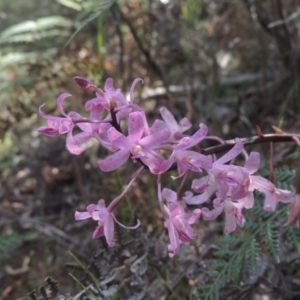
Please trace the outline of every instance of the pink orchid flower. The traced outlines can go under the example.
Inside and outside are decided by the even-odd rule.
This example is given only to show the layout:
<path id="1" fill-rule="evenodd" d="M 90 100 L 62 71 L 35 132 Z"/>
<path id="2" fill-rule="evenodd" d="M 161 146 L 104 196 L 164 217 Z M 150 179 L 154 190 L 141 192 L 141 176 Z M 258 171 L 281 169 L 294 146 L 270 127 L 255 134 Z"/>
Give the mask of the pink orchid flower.
<path id="1" fill-rule="evenodd" d="M 185 204 L 177 199 L 177 194 L 173 191 L 169 189 L 164 189 L 161 193 L 160 188 L 160 184 L 159 186 L 158 195 L 161 207 L 167 219 L 165 222 L 165 226 L 168 230 L 169 233 L 170 243 L 168 246 L 169 256 L 172 257 L 178 253 L 180 248 L 180 243 L 188 243 L 197 238 L 197 234 L 192 230 L 191 224 L 195 223 L 200 217 L 201 213 L 201 209 L 196 209 L 191 212 L 184 208 Z M 163 204 L 163 198 L 167 200 L 168 203 L 167 206 Z"/>
<path id="2" fill-rule="evenodd" d="M 108 137 L 113 145 L 119 149 L 118 151 L 103 160 L 99 160 L 98 163 L 99 166 L 102 171 L 111 171 L 116 169 L 125 163 L 132 154 L 133 159 L 140 158 L 148 166 L 152 172 L 154 168 L 155 170 L 154 166 L 158 167 L 157 163 L 147 164 L 150 156 L 152 161 L 157 155 L 153 150 L 160 145 L 168 140 L 170 135 L 170 131 L 168 129 L 164 129 L 154 134 L 143 137 L 145 128 L 144 123 L 145 119 L 142 112 L 133 112 L 129 114 L 128 133 L 127 137 L 118 131 L 113 127 L 110 128 L 107 133 Z"/>
<path id="3" fill-rule="evenodd" d="M 110 207 L 106 208 L 105 206 L 105 202 L 102 198 L 97 205 L 93 204 L 88 205 L 85 212 L 81 212 L 75 211 L 75 220 L 82 220 L 91 218 L 99 223 L 95 230 L 93 234 L 93 239 L 103 236 L 105 236 L 108 245 L 112 248 L 115 244 L 113 240 L 114 236 L 114 222 L 126 229 L 137 229 L 140 225 L 139 219 L 137 225 L 133 226 L 125 226 L 118 221 L 111 210 Z"/>
<path id="4" fill-rule="evenodd" d="M 203 218 L 206 220 L 213 220 L 217 218 L 224 210 L 225 214 L 225 220 L 226 218 L 224 233 L 228 234 L 232 232 L 236 229 L 236 224 L 240 225 L 242 228 L 245 222 L 245 219 L 242 213 L 243 205 L 243 203 L 239 202 L 238 203 L 234 202 L 229 198 L 224 199 L 223 201 L 221 198 L 217 198 L 213 201 L 214 207 L 214 209 L 210 210 L 207 208 L 203 208 L 202 211 Z"/>
<path id="5" fill-rule="evenodd" d="M 190 192 L 186 193 L 184 200 L 187 204 L 195 205 L 203 203 L 209 201 L 210 197 L 218 190 L 219 197 L 227 198 L 229 191 L 233 200 L 245 197 L 248 191 L 249 173 L 241 167 L 236 166 L 232 165 L 225 165 L 223 164 L 231 160 L 241 153 L 243 149 L 243 144 L 240 139 L 236 139 L 236 143 L 234 147 L 228 152 L 220 158 L 213 163 L 211 168 L 207 170 L 209 175 L 203 177 L 199 179 L 194 179 L 192 183 L 192 189 L 196 192 L 201 194 L 195 196 Z"/>
<path id="6" fill-rule="evenodd" d="M 63 93 L 58 97 L 57 102 L 57 106 L 60 112 L 64 117 L 58 117 L 45 114 L 42 110 L 44 104 L 39 107 L 39 115 L 47 121 L 47 126 L 40 127 L 37 131 L 41 133 L 50 136 L 54 136 L 68 133 L 67 134 L 66 147 L 71 153 L 76 155 L 80 155 L 84 150 L 78 146 L 78 143 L 74 139 L 72 132 L 75 125 L 75 121 L 80 119 L 84 119 L 82 116 L 75 112 L 71 112 L 66 114 L 63 108 L 63 103 L 65 99 L 71 95 L 67 93 Z"/>
<path id="7" fill-rule="evenodd" d="M 166 108 L 161 106 L 160 111 L 161 115 L 166 125 L 169 129 L 171 133 L 170 140 L 171 141 L 176 141 L 182 138 L 183 134 L 182 133 L 189 129 L 192 125 L 188 119 L 184 118 L 178 123 L 171 112 Z"/>
<path id="8" fill-rule="evenodd" d="M 169 256 L 172 257 L 179 252 L 180 242 L 188 243 L 197 238 L 197 234 L 192 230 L 191 224 L 195 223 L 199 218 L 201 213 L 201 209 L 196 209 L 191 213 L 186 213 L 181 206 L 176 203 L 170 202 L 167 209 L 168 217 L 165 223 L 165 227 L 167 228 L 169 233 L 170 243 L 168 246 Z"/>
<path id="9" fill-rule="evenodd" d="M 200 123 L 199 127 L 200 127 L 198 131 L 191 137 L 186 137 L 182 138 L 174 148 L 173 152 L 170 158 L 171 162 L 173 158 L 173 160 L 177 162 L 177 166 L 178 172 L 180 177 L 185 174 L 186 171 L 189 170 L 196 172 L 201 172 L 203 169 L 208 170 L 212 168 L 212 157 L 208 156 L 192 151 L 186 150 L 191 148 L 201 142 L 206 136 L 208 131 L 208 127 L 204 124 Z"/>
<path id="10" fill-rule="evenodd" d="M 249 175 L 248 188 L 248 192 L 245 197 L 239 200 L 244 203 L 244 207 L 248 209 L 253 207 L 254 201 L 254 195 L 253 193 L 255 189 L 259 191 L 265 195 L 264 208 L 267 211 L 275 211 L 277 203 L 281 202 L 286 203 L 290 203 L 294 202 L 295 198 L 295 192 L 293 191 L 284 190 L 276 188 L 275 185 L 268 180 L 260 176 L 252 175 L 258 170 L 260 163 L 260 156 L 258 152 L 251 152 L 245 164 L 244 168 L 248 171 Z"/>

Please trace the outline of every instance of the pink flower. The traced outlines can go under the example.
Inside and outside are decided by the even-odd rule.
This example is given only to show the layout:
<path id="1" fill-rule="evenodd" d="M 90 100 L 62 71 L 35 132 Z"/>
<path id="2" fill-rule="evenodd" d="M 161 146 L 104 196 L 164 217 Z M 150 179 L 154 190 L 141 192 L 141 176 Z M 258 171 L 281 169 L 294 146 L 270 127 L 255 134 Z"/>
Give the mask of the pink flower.
<path id="1" fill-rule="evenodd" d="M 255 152 L 251 152 L 248 158 L 244 167 L 249 174 L 248 188 L 248 192 L 243 199 L 239 200 L 244 203 L 244 207 L 248 209 L 253 207 L 254 199 L 253 190 L 258 190 L 265 195 L 264 209 L 268 211 L 274 211 L 276 207 L 277 203 L 281 202 L 286 203 L 290 203 L 294 201 L 295 197 L 295 192 L 286 190 L 278 189 L 268 180 L 260 176 L 252 175 L 258 170 L 260 162 L 260 157 L 259 153 Z"/>
<path id="2" fill-rule="evenodd" d="M 83 220 L 89 218 L 91 218 L 99 223 L 95 230 L 93 234 L 93 240 L 104 235 L 109 246 L 112 247 L 115 245 L 113 240 L 114 236 L 114 222 L 115 222 L 124 228 L 131 229 L 136 229 L 140 224 L 139 219 L 136 226 L 130 227 L 125 226 L 119 222 L 118 222 L 113 213 L 110 209 L 110 207 L 106 208 L 105 203 L 103 199 L 100 199 L 97 205 L 91 204 L 86 208 L 87 212 L 81 212 L 75 211 L 75 220 Z"/>
<path id="3" fill-rule="evenodd" d="M 186 213 L 181 205 L 175 202 L 170 202 L 167 209 L 168 217 L 165 222 L 165 226 L 168 230 L 169 233 L 170 243 L 168 246 L 169 256 L 172 257 L 179 252 L 180 242 L 188 243 L 197 238 L 197 234 L 192 230 L 191 224 L 195 223 L 199 218 L 201 213 L 201 209 L 196 209 L 191 213 Z"/>
<path id="4" fill-rule="evenodd" d="M 236 139 L 236 143 L 234 147 L 228 152 L 220 158 L 213 163 L 211 168 L 206 171 L 208 171 L 208 175 L 201 178 L 193 180 L 192 185 L 192 189 L 196 192 L 201 194 L 195 196 L 191 193 L 186 193 L 186 196 L 183 198 L 186 203 L 194 205 L 201 204 L 209 200 L 212 195 L 217 191 L 220 198 L 226 198 L 230 192 L 232 199 L 237 199 L 245 197 L 248 191 L 247 187 L 248 187 L 249 176 L 248 172 L 241 167 L 236 166 L 232 165 L 225 165 L 223 164 L 231 160 L 241 153 L 243 149 L 243 145 L 242 140 Z"/>
<path id="5" fill-rule="evenodd" d="M 186 243 L 190 242 L 196 238 L 197 238 L 197 234 L 192 230 L 191 224 L 195 223 L 200 217 L 201 211 L 200 209 L 196 209 L 192 211 L 192 212 L 185 208 L 184 202 L 178 200 L 176 192 L 165 188 L 161 193 L 159 185 L 158 195 L 161 206 L 162 209 L 167 218 L 165 222 L 165 226 L 168 230 L 169 233 L 170 243 L 168 246 L 169 256 L 172 257 L 179 252 L 180 244 L 181 242 Z M 163 198 L 167 200 L 167 206 L 162 204 Z"/>
<path id="6" fill-rule="evenodd" d="M 178 123 L 172 114 L 167 108 L 161 106 L 160 111 L 160 112 L 164 121 L 166 125 L 169 129 L 171 133 L 170 140 L 171 141 L 176 141 L 182 138 L 183 137 L 182 133 L 189 129 L 192 125 L 188 119 L 184 118 Z"/>
<path id="7" fill-rule="evenodd" d="M 134 94 L 134 90 L 137 83 L 144 80 L 139 78 L 135 79 L 132 84 L 130 91 L 130 98 L 129 103 L 123 94 L 120 89 L 115 89 L 113 83 L 113 79 L 109 78 L 106 81 L 104 87 L 104 92 L 93 83 L 85 78 L 81 77 L 74 77 L 74 81 L 82 88 L 90 92 L 96 92 L 98 102 L 101 102 L 104 108 L 109 111 L 113 111 L 116 113 L 116 117 L 118 122 L 122 119 L 128 116 L 130 112 L 135 111 L 142 111 L 139 105 L 138 105 L 133 102 Z"/>
<path id="8" fill-rule="evenodd" d="M 58 97 L 57 102 L 57 106 L 60 112 L 64 117 L 57 117 L 48 115 L 42 112 L 42 108 L 44 104 L 39 107 L 39 113 L 41 117 L 47 120 L 47 126 L 40 127 L 37 131 L 41 133 L 50 136 L 54 136 L 68 133 L 67 134 L 66 147 L 72 154 L 79 155 L 85 150 L 79 147 L 72 134 L 73 129 L 75 125 L 74 126 L 74 121 L 84 118 L 75 112 L 71 112 L 66 114 L 63 108 L 64 99 L 72 95 L 64 93 Z"/>
<path id="9" fill-rule="evenodd" d="M 202 211 L 203 218 L 206 220 L 213 220 L 217 218 L 224 210 L 225 214 L 226 219 L 224 233 L 228 234 L 232 232 L 236 229 L 236 224 L 238 224 L 242 227 L 244 226 L 245 220 L 243 214 L 242 215 L 243 204 L 239 202 L 237 203 L 233 202 L 230 198 L 226 198 L 225 200 L 219 199 L 221 198 L 217 198 L 213 201 L 214 207 L 214 209 L 210 210 L 207 208 L 203 208 Z"/>
<path id="10" fill-rule="evenodd" d="M 201 142 L 205 137 L 208 131 L 208 127 L 204 124 L 202 122 L 199 126 L 199 130 L 191 137 L 185 137 L 180 140 L 176 146 L 174 146 L 173 152 L 169 160 L 173 163 L 175 160 L 177 163 L 177 167 L 180 178 L 188 170 L 195 172 L 201 172 L 202 168 L 208 170 L 212 168 L 212 161 L 211 157 L 192 151 L 186 150 L 191 148 Z"/>
<path id="11" fill-rule="evenodd" d="M 140 158 L 150 169 L 150 171 L 159 170 L 159 165 L 161 162 L 158 158 L 162 158 L 154 151 L 157 147 L 168 140 L 170 135 L 170 131 L 167 128 L 155 133 L 144 137 L 144 128 L 145 128 L 144 124 L 145 120 L 144 116 L 142 112 L 133 112 L 129 114 L 128 133 L 127 137 L 118 131 L 113 127 L 110 128 L 107 133 L 109 139 L 112 145 L 119 149 L 119 150 L 105 159 L 97 161 L 99 166 L 102 171 L 111 171 L 116 169 L 125 163 L 132 154 L 133 159 Z"/>

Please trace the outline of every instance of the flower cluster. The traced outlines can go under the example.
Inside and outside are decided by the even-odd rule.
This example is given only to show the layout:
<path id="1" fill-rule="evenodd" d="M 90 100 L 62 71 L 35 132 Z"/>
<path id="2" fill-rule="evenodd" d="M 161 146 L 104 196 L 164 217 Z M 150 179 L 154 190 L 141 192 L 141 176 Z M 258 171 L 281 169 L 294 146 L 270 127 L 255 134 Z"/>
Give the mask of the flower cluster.
<path id="1" fill-rule="evenodd" d="M 112 79 L 107 79 L 103 91 L 98 86 L 84 78 L 74 77 L 75 82 L 84 90 L 95 93 L 96 97 L 86 102 L 85 108 L 89 113 L 89 117 L 84 117 L 76 112 L 65 113 L 62 102 L 71 95 L 64 93 L 57 100 L 57 107 L 63 117 L 49 116 L 42 111 L 43 105 L 38 109 L 40 114 L 47 122 L 47 126 L 39 128 L 40 133 L 50 136 L 67 134 L 66 147 L 72 154 L 79 155 L 84 151 L 82 145 L 92 138 L 96 139 L 100 144 L 113 153 L 98 161 L 99 168 L 105 172 L 117 169 L 130 160 L 138 163 L 140 167 L 121 195 L 114 199 L 106 209 L 104 200 L 100 200 L 97 205 L 92 204 L 87 207 L 86 212 L 75 212 L 76 220 L 91 218 L 99 223 L 92 238 L 105 236 L 109 247 L 114 245 L 113 238 L 114 222 L 122 226 L 116 219 L 113 210 L 122 199 L 138 176 L 146 169 L 158 177 L 158 201 L 161 209 L 166 219 L 165 226 L 169 232 L 170 242 L 168 249 L 171 257 L 178 253 L 180 244 L 189 242 L 197 237 L 191 226 L 202 216 L 204 220 L 214 220 L 224 211 L 226 220 L 225 229 L 226 234 L 233 232 L 237 224 L 242 227 L 245 222 L 243 210 L 252 208 L 254 203 L 254 191 L 258 190 L 265 195 L 264 209 L 268 211 L 274 211 L 278 202 L 291 203 L 295 201 L 295 192 L 277 189 L 272 182 L 256 174 L 260 164 L 260 155 L 256 152 L 252 152 L 248 155 L 241 140 L 237 138 L 232 149 L 218 159 L 214 156 L 202 154 L 198 143 L 206 139 L 214 139 L 208 135 L 208 128 L 204 123 L 199 123 L 199 129 L 191 136 L 184 133 L 193 126 L 185 117 L 178 123 L 170 111 L 164 107 L 159 108 L 162 119 L 155 120 L 151 126 L 148 124 L 145 113 L 141 107 L 133 101 L 135 85 L 142 79 L 136 79 L 132 85 L 128 102 L 120 90 L 114 88 Z M 171 169 L 177 169 L 178 175 L 173 179 L 180 179 L 181 183 L 177 192 L 165 188 L 161 190 L 161 175 L 167 172 Z M 189 174 L 194 174 L 191 191 L 181 192 Z M 245 158 L 245 166 L 234 165 L 235 158 L 242 154 Z M 76 126 L 81 132 L 73 135 L 73 130 Z M 189 209 L 189 205 L 198 206 L 193 210 Z M 140 222 L 135 226 L 126 228 L 133 229 L 139 226 Z"/>

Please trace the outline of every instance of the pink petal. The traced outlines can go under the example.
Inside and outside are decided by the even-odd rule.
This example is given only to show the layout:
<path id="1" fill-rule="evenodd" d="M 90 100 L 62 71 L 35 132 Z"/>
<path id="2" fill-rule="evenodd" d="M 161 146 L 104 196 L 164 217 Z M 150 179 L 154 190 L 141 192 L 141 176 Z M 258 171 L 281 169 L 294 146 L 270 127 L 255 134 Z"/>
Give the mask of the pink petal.
<path id="1" fill-rule="evenodd" d="M 161 113 L 163 119 L 167 125 L 171 132 L 176 132 L 178 129 L 178 124 L 171 112 L 166 108 L 165 107 L 161 107 L 160 109 L 160 113 Z"/>
<path id="2" fill-rule="evenodd" d="M 254 195 L 252 191 L 250 192 L 248 192 L 246 196 L 244 198 L 237 200 L 242 203 L 243 203 L 243 205 L 245 209 L 251 209 L 253 207 L 254 203 Z"/>
<path id="3" fill-rule="evenodd" d="M 104 87 L 105 91 L 114 91 L 115 89 L 113 85 L 113 79 L 111 78 L 107 78 L 105 82 L 105 83 Z"/>
<path id="4" fill-rule="evenodd" d="M 138 142 L 141 138 L 143 134 L 144 130 L 144 117 L 142 113 L 140 112 L 131 112 L 129 116 L 128 133 L 128 137 L 131 141 Z"/>
<path id="5" fill-rule="evenodd" d="M 258 170 L 260 163 L 260 154 L 257 152 L 251 152 L 248 159 L 247 159 L 246 163 L 244 167 L 245 168 L 248 170 L 249 174 L 253 174 L 254 173 Z"/>
<path id="6" fill-rule="evenodd" d="M 164 143 L 170 138 L 171 134 L 171 132 L 167 129 L 165 129 L 150 135 L 143 138 L 139 141 L 139 145 L 146 149 L 151 149 Z"/>
<path id="7" fill-rule="evenodd" d="M 194 224 L 200 217 L 201 213 L 201 209 L 194 209 L 192 213 L 188 213 L 186 214 L 187 216 L 187 220 L 189 224 Z"/>
<path id="8" fill-rule="evenodd" d="M 275 193 L 275 187 L 273 183 L 272 183 L 268 180 L 260 176 L 256 176 L 252 175 L 251 178 L 251 182 L 253 187 L 261 192 L 265 194 L 266 193 Z"/>
<path id="9" fill-rule="evenodd" d="M 66 93 L 64 93 L 60 95 L 57 100 L 57 106 L 62 115 L 66 116 L 67 118 L 67 116 L 63 108 L 63 103 L 65 99 L 66 98 L 71 96 L 73 95 Z"/>
<path id="10" fill-rule="evenodd" d="M 102 224 L 101 226 L 97 226 L 94 232 L 93 233 L 93 239 L 99 238 L 100 237 L 104 235 L 104 228 Z"/>
<path id="11" fill-rule="evenodd" d="M 186 219 L 180 216 L 177 217 L 172 219 L 172 222 L 174 226 L 178 233 L 179 238 L 183 243 L 187 243 L 190 242 L 197 237 L 197 236 L 190 225 Z"/>
<path id="12" fill-rule="evenodd" d="M 212 159 L 210 156 L 206 156 L 202 154 L 193 151 L 185 150 L 181 150 L 177 151 L 174 151 L 174 155 L 178 161 L 180 161 L 186 165 L 186 168 L 195 172 L 201 172 L 201 169 L 209 170 L 212 166 Z"/>
<path id="13" fill-rule="evenodd" d="M 81 155 L 84 150 L 77 145 L 73 137 L 72 132 L 73 131 L 69 131 L 67 135 L 66 143 L 66 147 L 72 154 L 77 155 Z"/>
<path id="14" fill-rule="evenodd" d="M 59 135 L 59 133 L 57 129 L 52 128 L 44 126 L 39 128 L 38 127 L 38 132 L 48 136 L 52 136 L 51 137 Z"/>
<path id="15" fill-rule="evenodd" d="M 222 213 L 223 209 L 223 207 L 221 206 L 219 207 L 217 207 L 211 210 L 207 209 L 209 208 L 204 207 L 202 210 L 202 215 L 205 221 L 206 220 L 214 220 Z"/>
<path id="16" fill-rule="evenodd" d="M 276 202 L 275 193 L 270 193 L 266 192 L 265 194 L 264 209 L 265 210 L 270 212 L 275 211 L 276 207 Z"/>
<path id="17" fill-rule="evenodd" d="M 77 134 L 73 136 L 75 143 L 75 144 L 79 145 L 85 143 L 91 138 L 92 138 L 92 134 L 90 133 L 83 132 L 78 134 Z"/>
<path id="18" fill-rule="evenodd" d="M 166 124 L 162 121 L 157 119 L 157 121 L 156 119 L 150 129 L 151 134 L 154 133 L 155 133 L 163 129 L 167 129 Z"/>
<path id="19" fill-rule="evenodd" d="M 128 159 L 130 155 L 130 152 L 126 149 L 122 150 L 120 150 L 113 154 L 109 156 L 105 159 L 103 160 L 99 160 L 97 163 L 101 170 L 105 172 L 111 171 L 116 169 L 123 165 Z"/>
<path id="20" fill-rule="evenodd" d="M 237 156 L 242 152 L 243 148 L 243 143 L 240 139 L 236 138 L 235 141 L 236 142 L 233 148 L 230 150 L 224 155 L 216 161 L 215 160 L 214 164 L 223 164 L 231 160 Z"/>
<path id="21" fill-rule="evenodd" d="M 95 204 L 91 204 L 89 205 L 88 205 L 86 209 L 89 214 L 92 215 L 92 214 L 96 208 L 96 205 Z"/>
<path id="22" fill-rule="evenodd" d="M 111 141 L 112 145 L 113 145 L 119 149 L 123 150 L 126 149 L 129 151 L 132 146 L 133 146 L 133 142 L 130 141 L 129 138 L 125 137 L 123 134 L 118 131 L 113 127 L 112 127 L 108 130 L 107 135 L 108 139 Z"/>
<path id="23" fill-rule="evenodd" d="M 184 200 L 186 204 L 193 205 L 197 205 L 202 204 L 208 201 L 209 200 L 211 195 L 209 193 L 205 192 L 203 193 L 195 196 L 194 197 L 192 193 L 187 195 L 183 197 L 183 201 Z"/>
<path id="24" fill-rule="evenodd" d="M 86 102 L 85 106 L 85 110 L 90 111 L 90 119 L 93 120 L 102 120 L 102 112 L 104 108 L 107 110 L 109 110 L 108 104 L 106 100 L 104 98 L 100 97 L 89 100 L 89 101 Z"/>
<path id="25" fill-rule="evenodd" d="M 173 159 L 165 160 L 161 154 L 154 151 L 147 151 L 145 155 L 146 156 L 141 157 L 141 159 L 145 165 L 149 167 L 150 172 L 153 174 L 160 174 L 164 173 L 172 166 L 173 162 Z"/>
<path id="26" fill-rule="evenodd" d="M 202 123 L 198 126 L 200 127 L 198 131 L 193 135 L 191 137 L 188 144 L 186 149 L 189 148 L 190 148 L 196 145 L 202 141 L 204 139 L 208 132 L 208 127 L 203 123 Z"/>
<path id="27" fill-rule="evenodd" d="M 286 203 L 290 203 L 294 202 L 295 198 L 295 192 L 293 191 L 278 189 L 276 188 L 275 192 L 276 200 L 277 204 L 279 202 Z"/>
<path id="28" fill-rule="evenodd" d="M 44 104 L 43 104 L 39 106 L 39 113 L 41 117 L 47 120 L 50 120 L 54 122 L 56 121 L 60 121 L 64 118 L 52 116 L 45 114 L 42 110 L 42 108 L 46 105 Z"/>
<path id="29" fill-rule="evenodd" d="M 179 251 L 179 239 L 177 231 L 175 229 L 173 224 L 169 218 L 166 222 L 168 230 L 169 235 L 170 243 L 168 246 L 168 248 L 169 252 L 173 252 L 174 253 L 169 253 L 169 256 L 172 257 L 178 253 Z"/>
<path id="30" fill-rule="evenodd" d="M 199 179 L 194 179 L 192 182 L 192 188 L 195 192 L 200 193 L 204 192 L 204 191 L 208 186 L 210 184 L 214 183 L 214 177 L 209 175 L 205 175 L 207 176 L 204 176 Z"/>
<path id="31" fill-rule="evenodd" d="M 75 220 L 82 220 L 90 218 L 91 216 L 89 212 L 80 212 L 76 211 L 75 214 Z"/>
<path id="32" fill-rule="evenodd" d="M 231 233 L 232 232 L 236 229 L 236 219 L 234 215 L 231 215 L 226 213 L 225 215 L 226 219 L 224 233 L 227 234 Z"/>
<path id="33" fill-rule="evenodd" d="M 141 81 L 143 85 L 143 79 L 139 78 L 136 78 L 133 82 L 131 86 L 130 93 L 130 103 L 133 103 L 134 101 L 134 91 L 137 83 Z"/>
<path id="34" fill-rule="evenodd" d="M 110 214 L 105 218 L 104 223 L 104 233 L 107 243 L 110 246 L 108 247 L 113 247 L 114 245 L 113 239 L 114 237 L 114 222 L 113 218 L 111 214 Z"/>
<path id="35" fill-rule="evenodd" d="M 180 131 L 181 133 L 184 132 L 190 128 L 191 128 L 192 124 L 191 123 L 187 118 L 183 118 L 179 123 Z"/>
<path id="36" fill-rule="evenodd" d="M 172 189 L 164 188 L 162 191 L 162 195 L 163 199 L 165 199 L 169 202 L 176 202 L 177 200 L 177 193 L 171 190 Z"/>

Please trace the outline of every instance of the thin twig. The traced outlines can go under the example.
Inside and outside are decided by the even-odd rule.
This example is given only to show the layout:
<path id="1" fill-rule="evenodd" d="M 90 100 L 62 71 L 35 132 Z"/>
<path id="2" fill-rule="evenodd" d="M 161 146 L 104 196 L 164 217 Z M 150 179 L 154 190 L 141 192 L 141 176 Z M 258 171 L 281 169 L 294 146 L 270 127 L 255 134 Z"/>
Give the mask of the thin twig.
<path id="1" fill-rule="evenodd" d="M 273 143 L 284 142 L 295 142 L 294 138 L 300 138 L 300 134 L 296 134 L 292 133 L 288 134 L 286 133 L 281 135 L 275 134 L 264 134 L 262 137 L 256 136 L 245 138 L 244 138 L 239 139 L 243 142 L 244 146 L 273 142 Z M 206 155 L 215 154 L 226 151 L 230 150 L 235 144 L 236 143 L 234 139 L 230 140 L 225 141 L 225 143 L 207 148 L 201 150 L 201 153 Z"/>

